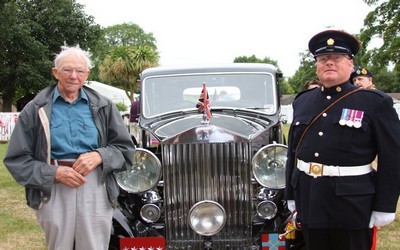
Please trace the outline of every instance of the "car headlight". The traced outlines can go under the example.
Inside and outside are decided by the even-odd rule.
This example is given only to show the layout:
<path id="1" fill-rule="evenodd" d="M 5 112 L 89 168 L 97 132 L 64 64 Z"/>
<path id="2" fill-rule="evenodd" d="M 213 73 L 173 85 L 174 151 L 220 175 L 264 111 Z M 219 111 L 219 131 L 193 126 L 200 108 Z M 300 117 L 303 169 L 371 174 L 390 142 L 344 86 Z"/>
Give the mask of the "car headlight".
<path id="1" fill-rule="evenodd" d="M 189 214 L 189 224 L 192 229 L 197 233 L 204 236 L 211 236 L 218 233 L 224 227 L 226 220 L 226 214 L 224 209 L 218 202 L 208 200 L 204 200 L 197 203 L 190 209 Z"/>
<path id="2" fill-rule="evenodd" d="M 115 174 L 117 181 L 118 185 L 123 189 L 129 192 L 134 193 L 141 193 L 151 189 L 157 185 L 161 177 L 162 171 L 161 167 L 161 163 L 157 157 L 150 151 L 142 148 L 137 148 L 135 152 L 133 165 L 125 171 L 119 172 Z"/>
<path id="3" fill-rule="evenodd" d="M 260 185 L 268 188 L 275 189 L 280 189 L 285 188 L 285 174 L 287 155 L 287 146 L 282 144 L 270 144 L 260 149 L 254 156 L 252 160 L 252 169 L 254 177 Z"/>

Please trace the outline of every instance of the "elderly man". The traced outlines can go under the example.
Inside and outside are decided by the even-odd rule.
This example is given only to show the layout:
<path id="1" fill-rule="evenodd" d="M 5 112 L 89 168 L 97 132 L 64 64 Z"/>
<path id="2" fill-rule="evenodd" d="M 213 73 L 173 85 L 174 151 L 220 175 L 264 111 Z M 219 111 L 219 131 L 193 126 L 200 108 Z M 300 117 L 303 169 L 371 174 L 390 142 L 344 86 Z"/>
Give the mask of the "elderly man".
<path id="1" fill-rule="evenodd" d="M 113 172 L 122 171 L 132 166 L 135 147 L 115 105 L 96 91 L 84 86 L 92 64 L 88 53 L 80 48 L 63 46 L 61 52 L 56 55 L 52 72 L 58 83 L 47 87 L 37 94 L 35 98 L 25 106 L 20 115 L 11 137 L 5 158 L 4 163 L 16 181 L 25 187 L 27 203 L 35 212 L 38 220 L 44 230 L 48 249 L 53 250 L 62 249 L 69 250 L 100 249 L 104 250 L 108 248 L 112 224 L 113 209 L 117 204 L 119 190 Z"/>
<path id="2" fill-rule="evenodd" d="M 400 189 L 400 123 L 391 98 L 380 91 L 369 91 L 353 85 L 349 81 L 353 66 L 353 56 L 359 51 L 359 42 L 355 37 L 343 31 L 329 30 L 316 34 L 309 42 L 309 49 L 315 58 L 318 78 L 322 85 L 318 90 L 301 92 L 293 102 L 294 114 L 289 136 L 286 176 L 287 183 L 285 196 L 292 211 L 296 210 L 301 221 L 307 249 L 312 250 L 328 249 L 333 250 L 370 250 L 373 242 L 373 228 L 384 226 L 394 220 Z M 371 163 L 378 153 L 378 171 L 373 170 Z"/>
<path id="3" fill-rule="evenodd" d="M 372 74 L 370 71 L 365 68 L 356 68 L 352 73 L 350 77 L 350 82 L 354 83 L 357 86 L 367 89 L 377 89 L 373 82 L 373 79 Z"/>

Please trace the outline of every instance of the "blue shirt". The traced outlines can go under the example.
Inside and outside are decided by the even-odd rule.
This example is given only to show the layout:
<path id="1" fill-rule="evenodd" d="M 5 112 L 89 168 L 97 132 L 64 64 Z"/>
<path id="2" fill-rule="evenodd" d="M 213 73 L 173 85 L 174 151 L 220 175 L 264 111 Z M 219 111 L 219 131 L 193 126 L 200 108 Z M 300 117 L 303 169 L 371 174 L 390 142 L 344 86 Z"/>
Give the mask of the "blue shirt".
<path id="1" fill-rule="evenodd" d="M 53 97 L 53 103 L 50 127 L 51 143 L 51 159 L 76 159 L 80 154 L 92 151 L 98 148 L 98 132 L 93 119 L 89 106 L 89 100 L 84 90 L 81 88 L 78 99 L 71 103 L 65 100 L 59 93 L 58 88 L 56 88 Z"/>

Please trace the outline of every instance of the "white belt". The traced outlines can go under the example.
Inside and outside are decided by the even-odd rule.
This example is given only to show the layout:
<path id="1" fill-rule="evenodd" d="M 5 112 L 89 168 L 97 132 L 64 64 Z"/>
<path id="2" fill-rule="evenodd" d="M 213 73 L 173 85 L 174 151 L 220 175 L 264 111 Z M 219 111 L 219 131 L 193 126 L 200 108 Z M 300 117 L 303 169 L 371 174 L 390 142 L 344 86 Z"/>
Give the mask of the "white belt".
<path id="1" fill-rule="evenodd" d="M 297 159 L 297 167 L 298 169 L 315 178 L 321 176 L 354 176 L 363 175 L 371 172 L 373 168 L 372 168 L 371 164 L 364 165 L 358 166 L 340 166 L 324 165 L 319 163 L 309 162 L 310 163 Z"/>

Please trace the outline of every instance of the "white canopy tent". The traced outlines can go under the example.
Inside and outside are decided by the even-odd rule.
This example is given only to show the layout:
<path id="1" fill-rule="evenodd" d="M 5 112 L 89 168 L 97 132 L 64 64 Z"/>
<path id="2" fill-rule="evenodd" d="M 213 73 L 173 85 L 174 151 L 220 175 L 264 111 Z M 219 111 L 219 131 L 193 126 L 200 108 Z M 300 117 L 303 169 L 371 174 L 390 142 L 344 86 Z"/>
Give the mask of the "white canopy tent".
<path id="1" fill-rule="evenodd" d="M 105 84 L 95 81 L 88 81 L 85 85 L 95 90 L 101 94 L 102 95 L 110 99 L 115 103 L 122 103 L 127 106 L 129 111 L 130 105 L 131 107 L 131 102 L 124 90 L 119 88 L 114 87 L 110 85 Z M 135 94 L 135 99 L 139 97 Z"/>

